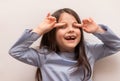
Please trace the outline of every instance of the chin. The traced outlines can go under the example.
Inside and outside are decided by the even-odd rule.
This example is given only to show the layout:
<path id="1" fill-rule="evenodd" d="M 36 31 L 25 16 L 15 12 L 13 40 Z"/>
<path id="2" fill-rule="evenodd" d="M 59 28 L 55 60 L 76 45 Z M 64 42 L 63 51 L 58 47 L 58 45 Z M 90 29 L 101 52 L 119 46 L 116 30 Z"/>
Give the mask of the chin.
<path id="1" fill-rule="evenodd" d="M 67 45 L 68 48 L 74 49 L 76 46 L 77 45 Z"/>

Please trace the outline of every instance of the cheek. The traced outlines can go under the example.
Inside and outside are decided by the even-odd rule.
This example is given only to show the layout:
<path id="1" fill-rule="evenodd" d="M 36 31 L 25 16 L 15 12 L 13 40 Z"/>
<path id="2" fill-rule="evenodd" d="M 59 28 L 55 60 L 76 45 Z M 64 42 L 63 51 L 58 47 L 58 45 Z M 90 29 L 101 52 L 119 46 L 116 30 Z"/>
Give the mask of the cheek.
<path id="1" fill-rule="evenodd" d="M 59 37 L 57 38 L 61 37 L 64 37 L 66 30 L 61 29 L 57 29 L 56 32 L 56 38 Z"/>
<path id="2" fill-rule="evenodd" d="M 56 30 L 56 39 L 62 36 L 62 32 L 60 30 Z"/>
<path id="3" fill-rule="evenodd" d="M 81 31 L 79 30 L 76 31 L 78 38 L 79 42 L 81 39 Z"/>
<path id="4" fill-rule="evenodd" d="M 61 38 L 62 40 L 64 36 L 64 32 L 61 30 L 56 30 L 56 39 L 57 43 L 60 42 Z"/>
<path id="5" fill-rule="evenodd" d="M 81 35 L 81 30 L 80 29 L 76 29 L 75 32 L 79 35 Z"/>

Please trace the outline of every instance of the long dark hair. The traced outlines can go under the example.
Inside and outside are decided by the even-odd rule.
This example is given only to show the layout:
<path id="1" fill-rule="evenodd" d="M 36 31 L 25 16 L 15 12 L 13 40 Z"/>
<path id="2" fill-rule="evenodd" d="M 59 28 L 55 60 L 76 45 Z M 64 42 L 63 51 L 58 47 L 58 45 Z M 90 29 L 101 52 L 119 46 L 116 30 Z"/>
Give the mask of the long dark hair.
<path id="1" fill-rule="evenodd" d="M 81 29 L 80 28 L 81 35 L 81 39 L 79 43 L 75 48 L 75 60 L 77 60 L 76 67 L 78 67 L 79 70 L 79 67 L 82 67 L 84 74 L 83 81 L 88 81 L 86 80 L 90 79 L 91 75 L 91 67 L 88 61 L 85 51 L 84 38 L 83 34 L 83 30 Z M 59 50 L 56 40 L 55 36 L 56 30 L 55 28 L 50 31 L 44 34 L 41 40 L 40 48 L 44 46 L 47 46 L 48 50 L 51 51 L 59 52 Z M 67 8 L 62 8 L 64 9 L 60 9 L 53 13 L 52 16 L 56 17 L 58 23 L 58 21 L 61 15 L 61 13 L 65 13 L 64 12 L 69 14 L 73 16 L 74 16 L 78 23 L 81 23 L 81 21 L 79 17 L 76 12 L 71 9 Z M 36 81 L 42 81 L 42 77 L 41 73 L 40 68 L 38 68 L 36 74 Z"/>

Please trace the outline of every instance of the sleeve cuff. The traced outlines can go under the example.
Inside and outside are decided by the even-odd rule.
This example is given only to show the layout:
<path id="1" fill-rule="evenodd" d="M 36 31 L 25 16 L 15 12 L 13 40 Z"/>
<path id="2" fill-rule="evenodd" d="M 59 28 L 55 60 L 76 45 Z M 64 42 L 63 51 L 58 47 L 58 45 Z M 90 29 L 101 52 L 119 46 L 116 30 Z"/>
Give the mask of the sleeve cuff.
<path id="1" fill-rule="evenodd" d="M 28 35 L 29 39 L 31 38 L 33 40 L 37 40 L 40 36 L 40 35 L 34 32 L 32 32 L 32 29 L 26 29 L 25 32 L 26 34 L 24 35 Z"/>

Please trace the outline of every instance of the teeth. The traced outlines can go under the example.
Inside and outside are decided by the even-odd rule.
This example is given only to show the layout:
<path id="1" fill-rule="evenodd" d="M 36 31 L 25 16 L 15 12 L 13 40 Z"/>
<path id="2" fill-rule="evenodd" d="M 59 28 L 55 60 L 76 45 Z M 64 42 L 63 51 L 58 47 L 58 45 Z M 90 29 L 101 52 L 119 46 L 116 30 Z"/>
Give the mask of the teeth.
<path id="1" fill-rule="evenodd" d="M 73 35 L 71 38 L 75 38 Z"/>
<path id="2" fill-rule="evenodd" d="M 69 40 L 73 40 L 77 37 L 73 36 L 68 36 L 66 37 L 65 38 L 65 39 Z"/>

